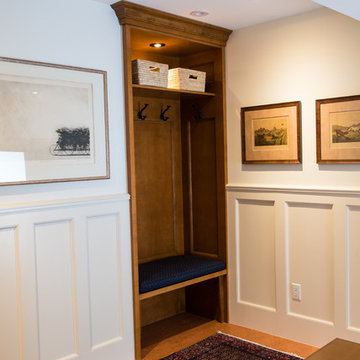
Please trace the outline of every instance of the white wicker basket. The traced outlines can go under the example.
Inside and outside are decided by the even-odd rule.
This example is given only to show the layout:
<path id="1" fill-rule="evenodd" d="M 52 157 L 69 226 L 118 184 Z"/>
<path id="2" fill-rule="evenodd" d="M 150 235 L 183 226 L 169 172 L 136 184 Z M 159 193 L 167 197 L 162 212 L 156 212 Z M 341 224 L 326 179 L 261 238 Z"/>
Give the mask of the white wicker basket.
<path id="1" fill-rule="evenodd" d="M 132 61 L 132 80 L 134 84 L 155 86 L 160 87 L 167 87 L 168 81 L 168 65 L 166 64 L 159 63 L 146 60 L 137 59 Z"/>
<path id="2" fill-rule="evenodd" d="M 168 70 L 168 87 L 176 89 L 196 91 L 203 92 L 205 91 L 206 72 L 182 68 L 176 68 Z"/>

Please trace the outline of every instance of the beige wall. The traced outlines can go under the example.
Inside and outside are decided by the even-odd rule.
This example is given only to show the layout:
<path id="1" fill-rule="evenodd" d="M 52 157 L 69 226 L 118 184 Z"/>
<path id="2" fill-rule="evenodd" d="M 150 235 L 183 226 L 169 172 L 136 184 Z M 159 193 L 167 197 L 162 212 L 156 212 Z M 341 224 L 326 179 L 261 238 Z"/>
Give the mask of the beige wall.
<path id="1" fill-rule="evenodd" d="M 95 360 L 134 359 L 133 321 L 132 316 L 129 198 L 127 191 L 125 132 L 123 108 L 121 32 L 117 17 L 110 6 L 89 0 L 78 1 L 68 0 L 0 0 L 0 56 L 103 70 L 107 71 L 111 179 L 102 180 L 11 186 L 0 186 L 0 359 L 12 360 L 61 359 Z M 6 120 L 0 117 L 0 133 Z M 5 97 L 0 93 L 0 105 Z"/>
<path id="2" fill-rule="evenodd" d="M 328 10 L 322 9 L 301 15 L 238 30 L 231 35 L 227 48 L 227 95 L 229 184 L 279 186 L 318 187 L 349 189 L 360 189 L 360 165 L 323 165 L 319 167 L 316 162 L 315 101 L 317 99 L 360 94 L 360 73 L 359 69 L 360 59 L 360 22 Z M 297 100 L 302 101 L 302 128 L 303 160 L 302 165 L 254 165 L 241 165 L 240 116 L 240 107 L 276 103 Z"/>
<path id="3" fill-rule="evenodd" d="M 231 36 L 227 48 L 228 175 L 229 250 L 230 276 L 230 322 L 258 329 L 311 344 L 321 346 L 334 337 L 341 337 L 360 342 L 360 313 L 357 308 L 360 300 L 359 267 L 360 249 L 360 165 L 317 165 L 316 157 L 315 99 L 319 99 L 360 94 L 360 22 L 326 9 L 308 13 L 235 31 Z M 242 165 L 241 160 L 240 113 L 241 107 L 293 101 L 302 102 L 302 164 L 284 165 Z M 297 302 L 291 298 L 291 283 L 301 284 L 302 300 Z"/>

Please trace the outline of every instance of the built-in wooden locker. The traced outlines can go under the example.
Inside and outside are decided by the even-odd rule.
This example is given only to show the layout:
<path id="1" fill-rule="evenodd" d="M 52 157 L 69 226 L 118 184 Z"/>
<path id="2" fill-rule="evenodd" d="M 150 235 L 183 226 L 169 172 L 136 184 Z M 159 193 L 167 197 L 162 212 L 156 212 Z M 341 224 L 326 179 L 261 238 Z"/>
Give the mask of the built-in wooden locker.
<path id="1" fill-rule="evenodd" d="M 173 15 L 124 1 L 112 5 L 122 26 L 124 57 L 125 96 L 127 137 L 128 182 L 131 199 L 132 251 L 134 314 L 136 359 L 141 359 L 141 335 L 143 326 L 185 311 L 225 321 L 227 320 L 227 291 L 226 270 L 185 283 L 147 294 L 139 294 L 138 264 L 182 254 L 198 255 L 226 261 L 226 208 L 225 199 L 226 167 L 224 47 L 231 31 L 204 23 Z M 168 64 L 170 68 L 181 67 L 206 72 L 206 92 L 179 90 L 132 84 L 131 62 L 134 58 Z M 148 45 L 155 42 L 166 43 L 164 48 L 153 48 Z M 204 305 L 204 293 L 207 300 Z"/>

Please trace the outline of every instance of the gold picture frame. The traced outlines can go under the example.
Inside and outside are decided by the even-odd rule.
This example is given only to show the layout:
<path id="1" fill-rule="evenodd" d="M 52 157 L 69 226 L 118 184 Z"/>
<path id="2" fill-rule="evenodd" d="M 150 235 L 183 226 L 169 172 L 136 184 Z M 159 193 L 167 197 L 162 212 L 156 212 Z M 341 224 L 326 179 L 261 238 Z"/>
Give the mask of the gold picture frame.
<path id="1" fill-rule="evenodd" d="M 316 100 L 316 118 L 317 140 L 317 163 L 321 164 L 342 163 L 360 163 L 360 95 L 350 96 Z"/>
<path id="2" fill-rule="evenodd" d="M 242 134 L 242 162 L 245 164 L 258 164 L 301 163 L 300 134 L 300 117 L 301 101 L 283 103 L 246 107 L 241 108 L 241 117 L 242 125 L 241 130 Z"/>

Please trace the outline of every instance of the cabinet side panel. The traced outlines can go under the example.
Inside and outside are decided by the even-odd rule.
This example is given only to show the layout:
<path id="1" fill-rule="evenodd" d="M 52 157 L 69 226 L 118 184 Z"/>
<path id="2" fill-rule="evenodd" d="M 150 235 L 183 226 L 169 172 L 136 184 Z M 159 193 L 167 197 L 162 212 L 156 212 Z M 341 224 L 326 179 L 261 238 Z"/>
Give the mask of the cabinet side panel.
<path id="1" fill-rule="evenodd" d="M 189 129 L 190 135 L 190 155 L 191 163 L 190 167 L 191 179 L 192 226 L 191 238 L 191 251 L 193 252 L 217 255 L 218 251 L 217 236 L 218 238 L 217 215 L 217 186 L 216 173 L 215 128 L 215 118 L 200 119 L 191 120 Z"/>

